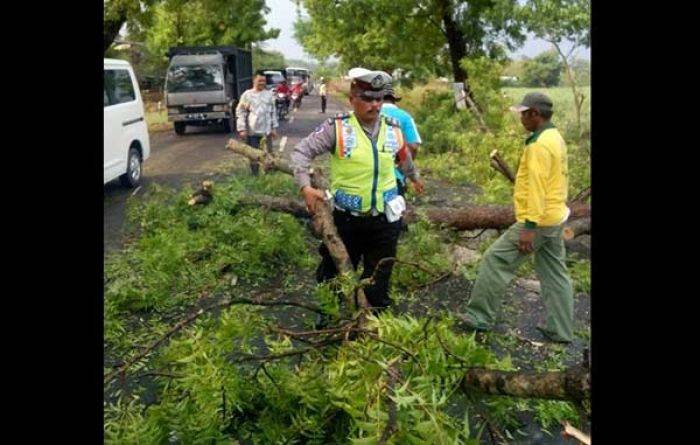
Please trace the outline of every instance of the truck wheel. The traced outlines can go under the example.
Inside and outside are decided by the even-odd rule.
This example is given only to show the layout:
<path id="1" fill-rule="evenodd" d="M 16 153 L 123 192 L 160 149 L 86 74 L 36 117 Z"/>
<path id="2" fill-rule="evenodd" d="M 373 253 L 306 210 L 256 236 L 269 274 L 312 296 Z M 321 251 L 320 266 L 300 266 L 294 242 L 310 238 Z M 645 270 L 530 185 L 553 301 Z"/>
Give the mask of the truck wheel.
<path id="1" fill-rule="evenodd" d="M 119 177 L 120 181 L 126 187 L 134 188 L 138 186 L 140 182 L 142 170 L 142 161 L 140 153 L 137 149 L 132 147 L 129 151 L 127 162 L 127 172 Z"/>
<path id="2" fill-rule="evenodd" d="M 186 128 L 186 123 L 184 122 L 174 122 L 174 129 L 177 135 L 181 135 L 185 134 Z"/>

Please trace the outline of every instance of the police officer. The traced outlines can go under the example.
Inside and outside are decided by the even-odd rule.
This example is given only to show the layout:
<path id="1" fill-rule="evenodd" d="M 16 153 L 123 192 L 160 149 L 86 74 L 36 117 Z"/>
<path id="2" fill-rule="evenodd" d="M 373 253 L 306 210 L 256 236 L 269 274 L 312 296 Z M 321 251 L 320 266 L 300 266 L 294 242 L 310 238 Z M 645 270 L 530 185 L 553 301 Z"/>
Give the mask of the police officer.
<path id="1" fill-rule="evenodd" d="M 324 191 L 311 187 L 308 170 L 314 157 L 330 152 L 330 179 L 334 221 L 355 269 L 363 261 L 362 279 L 372 276 L 381 258 L 394 257 L 401 228 L 400 215 L 406 204 L 398 194 L 394 172 L 395 158 L 399 160 L 399 167 L 413 185 L 418 193 L 422 193 L 424 186 L 414 165 L 397 121 L 380 114 L 386 83 L 391 82 L 391 76 L 381 71 L 372 71 L 362 68 L 354 68 L 348 73 L 351 80 L 349 101 L 353 111 L 328 119 L 296 146 L 291 156 L 295 178 L 304 197 L 309 212 L 313 214 L 326 198 Z M 375 283 L 364 290 L 370 305 L 377 310 L 390 306 L 392 302 L 388 295 L 390 277 L 393 266 L 392 262 L 386 262 L 377 270 Z M 316 274 L 317 282 L 328 281 L 339 273 L 325 245 L 321 244 L 320 251 L 322 259 Z"/>

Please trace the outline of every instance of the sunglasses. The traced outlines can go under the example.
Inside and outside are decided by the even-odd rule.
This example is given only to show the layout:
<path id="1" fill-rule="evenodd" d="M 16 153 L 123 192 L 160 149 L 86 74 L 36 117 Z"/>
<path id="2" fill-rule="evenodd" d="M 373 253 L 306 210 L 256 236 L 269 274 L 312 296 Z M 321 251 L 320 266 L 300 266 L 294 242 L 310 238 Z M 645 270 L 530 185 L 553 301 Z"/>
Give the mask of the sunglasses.
<path id="1" fill-rule="evenodd" d="M 382 102 L 383 100 L 383 95 L 378 96 L 368 95 L 364 93 L 357 96 L 364 102 L 370 103 L 373 102 Z"/>

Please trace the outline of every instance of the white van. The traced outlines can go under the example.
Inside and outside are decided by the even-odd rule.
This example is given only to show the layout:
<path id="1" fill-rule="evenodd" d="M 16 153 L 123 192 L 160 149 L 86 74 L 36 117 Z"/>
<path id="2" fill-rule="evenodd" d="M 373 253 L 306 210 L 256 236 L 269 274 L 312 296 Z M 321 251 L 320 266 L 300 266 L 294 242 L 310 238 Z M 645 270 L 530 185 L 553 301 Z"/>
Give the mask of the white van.
<path id="1" fill-rule="evenodd" d="M 104 58 L 104 184 L 118 177 L 124 186 L 135 187 L 139 184 L 142 174 L 143 161 L 150 157 L 150 145 L 143 103 L 134 71 L 127 61 Z"/>

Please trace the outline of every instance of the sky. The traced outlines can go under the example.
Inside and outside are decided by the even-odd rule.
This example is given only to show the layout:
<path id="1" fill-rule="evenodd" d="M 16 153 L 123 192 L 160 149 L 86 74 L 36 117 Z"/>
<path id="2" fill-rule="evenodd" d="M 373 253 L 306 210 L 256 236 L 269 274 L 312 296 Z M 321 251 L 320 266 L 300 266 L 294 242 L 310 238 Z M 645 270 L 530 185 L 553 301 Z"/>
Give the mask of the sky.
<path id="1" fill-rule="evenodd" d="M 291 0 L 266 0 L 266 4 L 271 10 L 267 16 L 268 28 L 276 28 L 280 29 L 280 36 L 276 39 L 268 40 L 264 42 L 264 48 L 268 50 L 273 50 L 280 51 L 288 59 L 296 59 L 309 60 L 310 56 L 304 53 L 303 49 L 296 41 L 293 36 L 293 23 L 296 18 L 296 8 L 295 3 Z M 551 45 L 546 41 L 530 36 L 523 46 L 510 56 L 517 59 L 524 55 L 529 57 L 533 57 L 542 52 L 551 48 Z M 584 59 L 590 60 L 590 49 L 583 48 L 577 51 L 577 56 Z M 570 48 L 570 44 L 562 44 L 562 50 L 566 51 Z"/>

